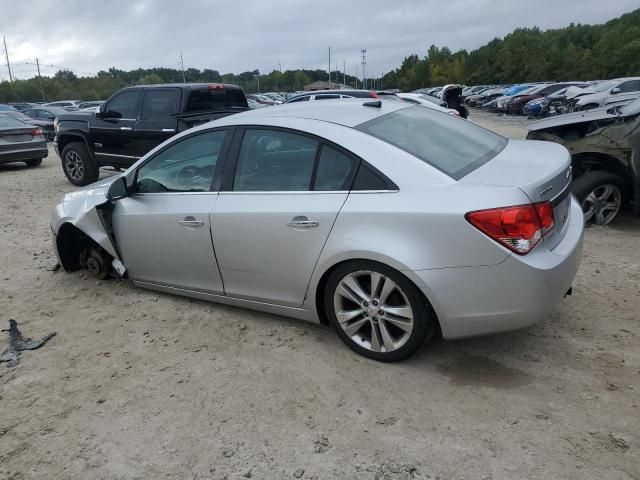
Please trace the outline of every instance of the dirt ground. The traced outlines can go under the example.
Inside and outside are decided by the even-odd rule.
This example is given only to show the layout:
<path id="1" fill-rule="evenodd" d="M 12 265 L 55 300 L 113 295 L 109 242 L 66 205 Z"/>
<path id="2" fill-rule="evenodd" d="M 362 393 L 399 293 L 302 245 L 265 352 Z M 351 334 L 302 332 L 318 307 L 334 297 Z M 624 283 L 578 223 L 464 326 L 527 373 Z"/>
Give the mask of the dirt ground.
<path id="1" fill-rule="evenodd" d="M 611 226 L 587 229 L 584 258 L 571 295 L 551 315 L 530 330 L 457 342 L 435 341 L 406 363 L 388 365 L 366 360 L 349 351 L 330 329 L 266 314 L 135 289 L 126 282 L 89 280 L 83 273 L 49 272 L 55 262 L 48 221 L 55 201 L 73 188 L 65 179 L 54 151 L 40 168 L 0 165 L 0 321 L 4 329 L 13 317 L 28 336 L 39 337 L 55 330 L 58 334 L 39 350 L 24 352 L 17 368 L 0 364 L 0 479 L 291 479 L 640 479 L 640 220 L 625 214 Z M 525 120 L 473 112 L 475 121 L 513 137 L 523 137 Z M 6 335 L 1 334 L 0 351 L 5 347 Z"/>

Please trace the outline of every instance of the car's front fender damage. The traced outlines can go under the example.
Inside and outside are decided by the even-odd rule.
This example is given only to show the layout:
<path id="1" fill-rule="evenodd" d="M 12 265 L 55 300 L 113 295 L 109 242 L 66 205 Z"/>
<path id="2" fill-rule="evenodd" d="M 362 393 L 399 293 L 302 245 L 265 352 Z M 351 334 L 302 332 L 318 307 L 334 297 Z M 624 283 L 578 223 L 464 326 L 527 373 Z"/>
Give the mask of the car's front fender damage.
<path id="1" fill-rule="evenodd" d="M 67 195 L 62 203 L 56 207 L 51 226 L 55 236 L 55 247 L 59 262 L 65 271 L 74 271 L 85 267 L 94 277 L 103 278 L 110 274 L 117 277 L 123 277 L 126 271 L 121 261 L 112 231 L 111 216 L 113 205 L 107 201 L 104 192 L 89 192 L 85 190 L 72 193 Z"/>

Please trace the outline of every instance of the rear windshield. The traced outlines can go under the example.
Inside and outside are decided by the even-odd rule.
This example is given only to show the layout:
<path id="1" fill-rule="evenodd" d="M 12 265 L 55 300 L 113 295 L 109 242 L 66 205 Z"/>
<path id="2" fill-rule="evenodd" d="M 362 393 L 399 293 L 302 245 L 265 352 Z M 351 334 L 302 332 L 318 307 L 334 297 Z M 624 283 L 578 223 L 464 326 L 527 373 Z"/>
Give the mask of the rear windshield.
<path id="1" fill-rule="evenodd" d="M 11 117 L 7 115 L 1 115 L 0 113 L 0 128 L 7 127 L 26 127 L 27 125 L 19 120 Z"/>
<path id="2" fill-rule="evenodd" d="M 417 157 L 453 178 L 458 180 L 482 165 L 499 153 L 507 145 L 507 139 L 466 120 L 444 113 L 420 106 L 412 106 L 377 118 L 359 125 L 355 128 L 389 143 Z"/>
<path id="3" fill-rule="evenodd" d="M 197 111 L 223 110 L 237 108 L 249 108 L 243 91 L 238 89 L 217 89 L 215 90 L 194 90 L 190 92 L 188 101 L 186 111 L 190 112 Z"/>

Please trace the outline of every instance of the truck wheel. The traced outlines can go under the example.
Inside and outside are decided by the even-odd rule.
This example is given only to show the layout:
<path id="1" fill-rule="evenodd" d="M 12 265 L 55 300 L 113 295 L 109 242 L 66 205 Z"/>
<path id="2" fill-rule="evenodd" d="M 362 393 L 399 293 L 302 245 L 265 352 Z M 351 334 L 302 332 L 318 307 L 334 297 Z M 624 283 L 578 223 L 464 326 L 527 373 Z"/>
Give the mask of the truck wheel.
<path id="1" fill-rule="evenodd" d="M 98 180 L 99 172 L 98 167 L 91 158 L 86 146 L 82 143 L 78 142 L 74 142 L 67 145 L 62 152 L 62 164 L 63 170 L 68 180 L 73 184 L 77 186 L 85 186 Z"/>
<path id="2" fill-rule="evenodd" d="M 41 158 L 37 158 L 35 159 L 30 159 L 25 161 L 25 164 L 29 167 L 35 167 L 41 165 L 43 159 Z"/>
<path id="3" fill-rule="evenodd" d="M 585 223 L 592 223 L 598 225 L 607 225 L 616 217 L 622 205 L 623 197 L 623 179 L 618 175 L 604 171 L 592 171 L 584 174 L 576 179 L 573 184 L 572 191 L 583 209 Z"/>

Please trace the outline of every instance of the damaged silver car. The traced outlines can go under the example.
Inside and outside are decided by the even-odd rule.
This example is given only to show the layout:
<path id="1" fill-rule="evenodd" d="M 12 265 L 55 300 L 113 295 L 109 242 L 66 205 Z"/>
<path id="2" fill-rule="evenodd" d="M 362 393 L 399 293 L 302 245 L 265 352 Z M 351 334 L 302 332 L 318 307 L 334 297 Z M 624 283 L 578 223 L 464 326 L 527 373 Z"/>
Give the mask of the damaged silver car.
<path id="1" fill-rule="evenodd" d="M 400 361 L 414 353 L 437 332 L 450 339 L 524 328 L 544 318 L 569 292 L 582 255 L 583 219 L 579 206 L 570 193 L 569 152 L 554 143 L 510 140 L 455 116 L 400 101 L 346 99 L 339 102 L 304 102 L 241 113 L 181 132 L 147 154 L 123 174 L 66 195 L 55 210 L 51 224 L 59 261 L 66 272 L 84 268 L 99 278 L 127 275 L 138 286 L 332 325 L 343 342 L 359 354 L 381 361 Z"/>
<path id="2" fill-rule="evenodd" d="M 633 203 L 634 214 L 640 214 L 640 98 L 626 105 L 603 108 L 563 115 L 539 121 L 530 125 L 527 139 L 553 141 L 561 144 L 568 149 L 572 157 L 573 185 L 571 190 L 582 206 L 585 222 L 601 225 L 606 225 L 613 221 L 625 203 Z"/>

